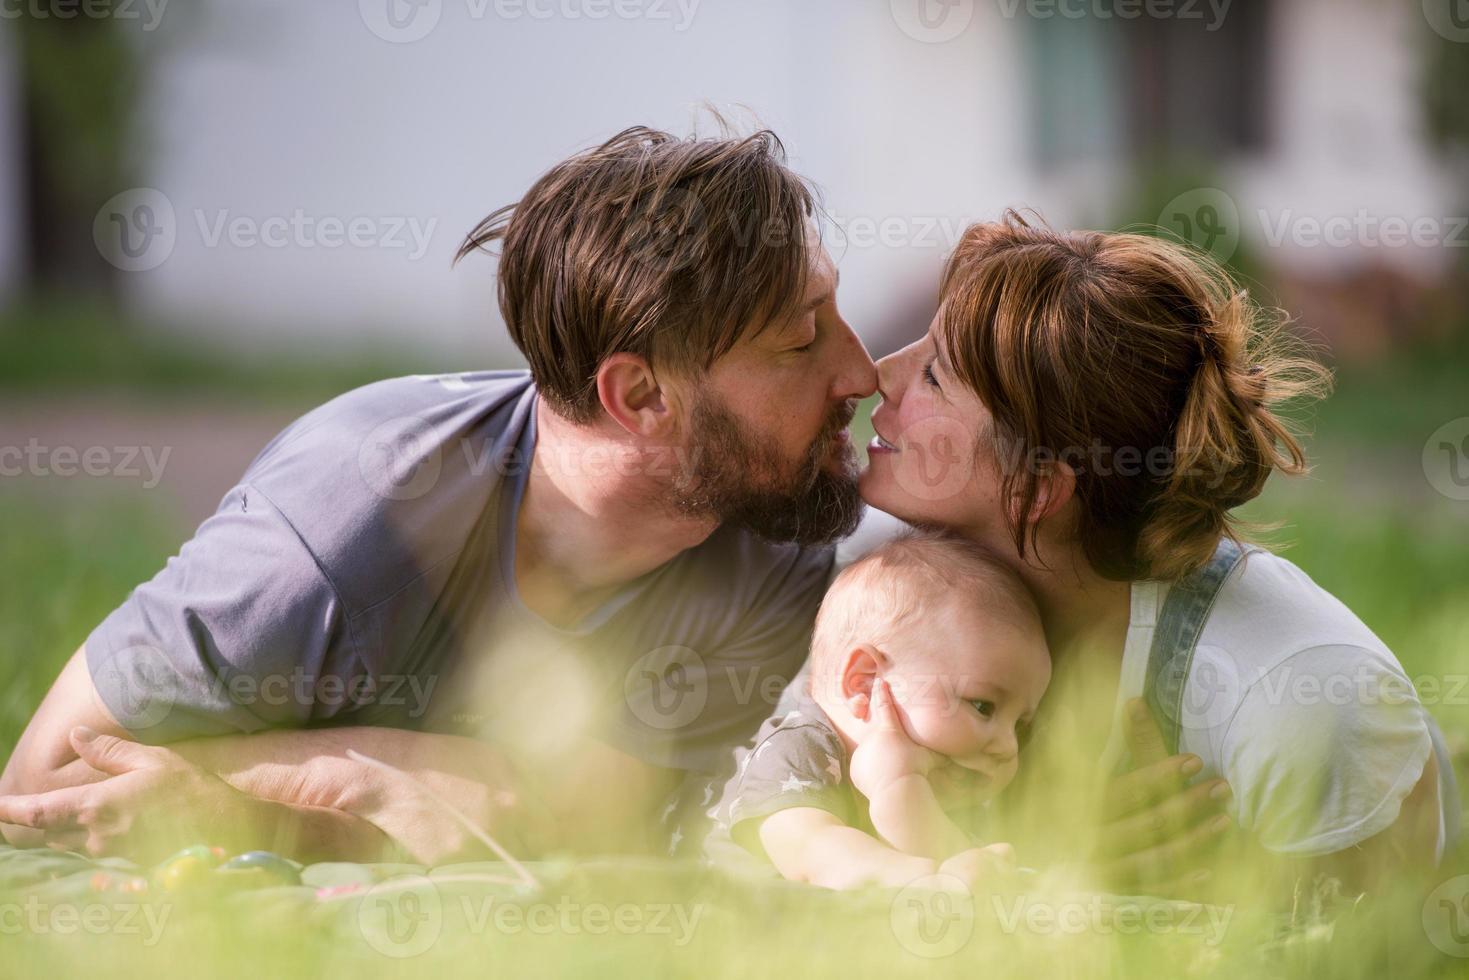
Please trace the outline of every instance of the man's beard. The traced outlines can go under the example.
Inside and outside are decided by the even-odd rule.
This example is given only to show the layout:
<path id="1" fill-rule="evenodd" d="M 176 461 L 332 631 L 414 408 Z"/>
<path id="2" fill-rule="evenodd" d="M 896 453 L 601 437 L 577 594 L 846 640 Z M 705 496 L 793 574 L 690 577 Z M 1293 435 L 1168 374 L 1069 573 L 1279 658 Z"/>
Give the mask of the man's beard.
<path id="1" fill-rule="evenodd" d="M 817 437 L 792 477 L 783 477 L 789 466 L 773 446 L 750 432 L 740 419 L 711 396 L 701 395 L 691 413 L 691 437 L 686 463 L 676 477 L 671 496 L 674 509 L 683 516 L 712 517 L 721 523 L 742 527 L 767 540 L 812 545 L 827 543 L 851 534 L 859 522 L 863 505 L 858 491 L 856 455 L 847 447 L 835 472 L 828 463 L 855 411 L 855 403 L 843 402 Z"/>

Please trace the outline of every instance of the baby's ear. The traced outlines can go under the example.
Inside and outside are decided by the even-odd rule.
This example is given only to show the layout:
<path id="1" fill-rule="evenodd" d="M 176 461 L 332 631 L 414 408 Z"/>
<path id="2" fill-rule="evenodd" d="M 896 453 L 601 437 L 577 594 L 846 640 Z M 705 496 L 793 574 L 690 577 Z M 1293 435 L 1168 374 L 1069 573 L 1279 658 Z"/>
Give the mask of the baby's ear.
<path id="1" fill-rule="evenodd" d="M 864 722 L 868 721 L 870 716 L 870 704 L 874 681 L 886 664 L 886 657 L 876 648 L 866 644 L 862 644 L 851 649 L 845 657 L 839 681 L 841 696 L 854 718 Z"/>

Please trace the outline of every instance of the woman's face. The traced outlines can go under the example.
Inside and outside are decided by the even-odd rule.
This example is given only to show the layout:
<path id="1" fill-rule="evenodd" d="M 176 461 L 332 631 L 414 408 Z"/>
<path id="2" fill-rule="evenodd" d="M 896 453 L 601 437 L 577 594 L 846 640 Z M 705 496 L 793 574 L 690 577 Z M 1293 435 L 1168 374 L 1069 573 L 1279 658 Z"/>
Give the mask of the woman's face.
<path id="1" fill-rule="evenodd" d="M 868 447 L 869 464 L 858 482 L 865 503 L 911 523 L 974 531 L 1004 524 L 999 492 L 1000 472 L 994 449 L 992 418 L 974 392 L 955 377 L 936 342 L 937 317 L 925 337 L 878 362 L 878 389 L 883 399 L 871 418 L 878 437 Z"/>

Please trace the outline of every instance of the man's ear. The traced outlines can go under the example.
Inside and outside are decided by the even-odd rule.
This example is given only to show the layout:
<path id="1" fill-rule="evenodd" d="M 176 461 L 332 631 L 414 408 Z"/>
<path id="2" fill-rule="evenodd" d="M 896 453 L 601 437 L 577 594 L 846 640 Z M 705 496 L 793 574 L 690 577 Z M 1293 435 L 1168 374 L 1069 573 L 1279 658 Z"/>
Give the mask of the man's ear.
<path id="1" fill-rule="evenodd" d="M 1037 524 L 1061 510 L 1074 497 L 1076 486 L 1076 471 L 1063 460 L 1048 458 L 1034 462 L 1037 470 L 1036 495 L 1030 505 L 1028 514 L 1022 517 L 1020 510 L 1024 502 L 1017 496 L 1012 498 L 1009 505 L 1011 520 L 1019 525 L 1027 526 Z"/>
<path id="2" fill-rule="evenodd" d="M 598 396 L 604 411 L 629 434 L 646 437 L 664 433 L 675 420 L 674 406 L 668 394 L 660 385 L 646 359 L 630 353 L 616 353 L 607 358 L 599 365 L 596 377 Z"/>
<path id="3" fill-rule="evenodd" d="M 839 679 L 841 698 L 855 719 L 865 722 L 870 719 L 870 705 L 874 680 L 887 668 L 887 657 L 879 650 L 867 643 L 851 648 L 844 659 Z"/>

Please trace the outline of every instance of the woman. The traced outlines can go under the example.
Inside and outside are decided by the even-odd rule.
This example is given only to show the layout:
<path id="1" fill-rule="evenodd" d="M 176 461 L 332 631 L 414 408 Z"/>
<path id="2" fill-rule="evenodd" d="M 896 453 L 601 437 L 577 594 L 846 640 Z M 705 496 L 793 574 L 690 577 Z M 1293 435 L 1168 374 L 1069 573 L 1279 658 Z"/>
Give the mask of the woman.
<path id="1" fill-rule="evenodd" d="M 1185 785 L 1158 808 L 1114 795 L 1102 805 L 1110 820 L 1098 842 L 1102 855 L 1128 854 L 1114 887 L 1182 890 L 1209 877 L 1211 840 L 1231 836 L 1288 877 L 1323 869 L 1364 888 L 1374 871 L 1408 859 L 1431 867 L 1454 830 L 1453 783 L 1434 728 L 1394 656 L 1349 610 L 1288 561 L 1240 542 L 1234 509 L 1259 494 L 1271 472 L 1303 473 L 1303 453 L 1275 406 L 1324 388 L 1325 370 L 1282 351 L 1282 332 L 1213 262 L 1172 243 L 1136 235 L 1052 232 L 1009 213 L 1001 222 L 970 227 L 944 270 L 940 309 L 925 337 L 879 362 L 881 403 L 861 494 L 872 507 L 915 524 L 949 528 L 991 548 L 1012 563 L 1040 603 L 1056 672 L 1025 772 L 1034 778 L 1016 807 L 1016 828 L 1043 828 L 1052 841 L 1079 807 L 1057 806 L 1084 773 L 1147 765 L 1153 791 L 1166 791 L 1169 772 Z M 1120 733 L 1135 698 L 1146 698 L 1165 744 L 1129 745 Z M 1224 805 L 1229 819 L 1208 819 L 1210 798 Z"/>

